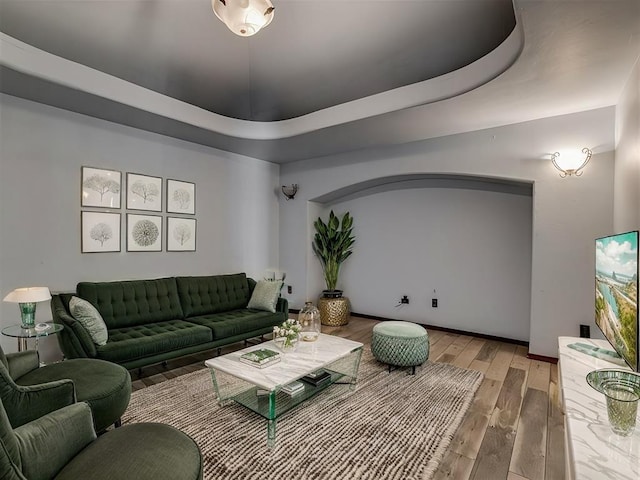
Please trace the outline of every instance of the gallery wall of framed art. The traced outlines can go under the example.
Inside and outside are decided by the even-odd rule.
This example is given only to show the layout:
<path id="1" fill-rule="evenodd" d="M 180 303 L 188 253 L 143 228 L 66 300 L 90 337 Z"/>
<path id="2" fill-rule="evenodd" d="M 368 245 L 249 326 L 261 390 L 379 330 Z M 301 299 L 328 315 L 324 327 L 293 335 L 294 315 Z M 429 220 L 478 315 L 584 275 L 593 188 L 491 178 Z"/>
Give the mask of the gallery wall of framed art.
<path id="1" fill-rule="evenodd" d="M 123 173 L 112 169 L 83 166 L 81 170 L 81 253 L 122 252 L 122 232 L 125 231 L 126 252 L 162 252 L 164 248 L 168 252 L 196 252 L 196 220 L 195 216 L 196 188 L 195 183 L 183 180 L 169 179 L 140 173 L 126 172 L 124 177 L 126 181 L 123 186 Z"/>

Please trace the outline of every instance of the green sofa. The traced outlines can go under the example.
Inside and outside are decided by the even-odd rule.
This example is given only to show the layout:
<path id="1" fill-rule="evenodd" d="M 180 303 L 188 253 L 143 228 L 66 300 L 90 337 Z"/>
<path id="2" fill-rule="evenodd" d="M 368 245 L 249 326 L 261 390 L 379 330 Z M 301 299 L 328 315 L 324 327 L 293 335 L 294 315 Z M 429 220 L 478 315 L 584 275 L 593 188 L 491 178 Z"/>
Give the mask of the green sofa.
<path id="1" fill-rule="evenodd" d="M 75 295 L 90 302 L 101 314 L 108 330 L 108 342 L 104 345 L 96 345 L 87 331 L 69 312 L 69 301 L 74 294 L 66 293 L 53 295 L 51 305 L 54 321 L 65 327 L 57 336 L 62 351 L 66 358 L 96 358 L 117 363 L 128 369 L 139 368 L 181 356 L 226 345 L 268 333 L 288 317 L 288 301 L 282 297 L 278 299 L 275 313 L 247 308 L 256 282 L 242 273 L 238 274 L 190 277 L 175 277 L 146 280 L 122 281 L 94 283 L 80 282 Z"/>

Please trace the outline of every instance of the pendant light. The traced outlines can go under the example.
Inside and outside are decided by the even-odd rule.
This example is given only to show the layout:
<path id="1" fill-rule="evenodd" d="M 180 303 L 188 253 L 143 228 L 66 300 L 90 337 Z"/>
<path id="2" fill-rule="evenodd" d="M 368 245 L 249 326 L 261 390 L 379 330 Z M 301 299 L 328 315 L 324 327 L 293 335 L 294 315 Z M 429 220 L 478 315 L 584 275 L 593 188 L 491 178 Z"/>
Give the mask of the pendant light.
<path id="1" fill-rule="evenodd" d="M 263 28 L 270 24 L 274 15 L 274 8 L 270 0 L 212 0 L 212 7 L 215 14 L 231 31 L 237 35 L 245 37 L 254 35 Z"/>

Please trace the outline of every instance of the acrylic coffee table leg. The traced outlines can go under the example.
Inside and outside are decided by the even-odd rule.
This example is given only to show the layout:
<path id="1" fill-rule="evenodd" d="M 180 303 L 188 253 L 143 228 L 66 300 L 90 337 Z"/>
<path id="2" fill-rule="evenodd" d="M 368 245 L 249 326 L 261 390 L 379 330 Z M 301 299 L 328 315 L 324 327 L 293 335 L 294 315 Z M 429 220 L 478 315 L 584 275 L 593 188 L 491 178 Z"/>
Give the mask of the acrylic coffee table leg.
<path id="1" fill-rule="evenodd" d="M 226 384 L 224 380 L 226 376 L 221 372 L 216 372 L 213 368 L 209 368 L 211 375 L 215 393 L 218 400 L 218 404 L 221 406 L 225 406 L 233 403 L 233 389 L 229 388 L 229 384 Z"/>
<path id="2" fill-rule="evenodd" d="M 352 353 L 353 362 L 351 374 L 350 390 L 355 390 L 357 386 L 357 377 L 361 360 L 362 353 L 363 351 L 362 347 Z"/>
<path id="3" fill-rule="evenodd" d="M 268 447 L 274 447 L 276 438 L 276 391 L 274 390 L 269 393 L 269 413 L 267 421 L 268 422 L 267 429 L 267 443 Z"/>
<path id="4" fill-rule="evenodd" d="M 275 446 L 276 434 L 276 421 L 277 420 L 273 419 L 271 420 L 267 420 L 268 424 L 267 426 L 268 432 L 267 445 L 270 449 L 271 448 Z"/>

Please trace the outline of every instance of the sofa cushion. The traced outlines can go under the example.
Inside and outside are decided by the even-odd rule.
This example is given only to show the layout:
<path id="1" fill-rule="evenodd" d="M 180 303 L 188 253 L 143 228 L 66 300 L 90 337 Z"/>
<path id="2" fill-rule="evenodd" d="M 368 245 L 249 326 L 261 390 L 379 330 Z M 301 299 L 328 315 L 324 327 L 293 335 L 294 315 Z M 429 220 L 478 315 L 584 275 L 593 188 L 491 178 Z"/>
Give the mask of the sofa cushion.
<path id="1" fill-rule="evenodd" d="M 286 318 L 285 313 L 271 313 L 263 311 L 241 309 L 189 318 L 189 322 L 196 323 L 210 328 L 213 333 L 213 341 L 235 336 L 262 329 L 269 328 L 282 323 Z"/>
<path id="2" fill-rule="evenodd" d="M 69 309 L 71 314 L 87 331 L 96 345 L 102 345 L 106 344 L 108 337 L 108 333 L 106 325 L 101 315 L 93 305 L 87 301 L 78 297 L 73 296 L 69 302 Z"/>
<path id="3" fill-rule="evenodd" d="M 185 318 L 228 311 L 246 307 L 250 297 L 249 284 L 245 273 L 240 274 L 205 276 L 177 277 L 176 280 L 182 308 Z"/>
<path id="4" fill-rule="evenodd" d="M 167 321 L 179 318 L 184 318 L 180 302 L 175 278 L 164 278 L 160 279 L 110 282 L 82 282 L 77 285 L 77 295 L 95 306 L 102 316 L 109 330 L 157 322 Z"/>
<path id="5" fill-rule="evenodd" d="M 212 333 L 210 329 L 196 324 L 180 320 L 172 320 L 118 329 L 109 329 L 109 340 L 106 345 L 97 347 L 98 357 L 102 359 L 118 363 L 123 363 L 138 359 L 181 349 L 210 342 L 212 338 Z"/>
<path id="6" fill-rule="evenodd" d="M 255 286 L 247 307 L 249 309 L 264 310 L 272 313 L 276 313 L 276 306 L 283 283 L 282 281 L 259 280 Z"/>

